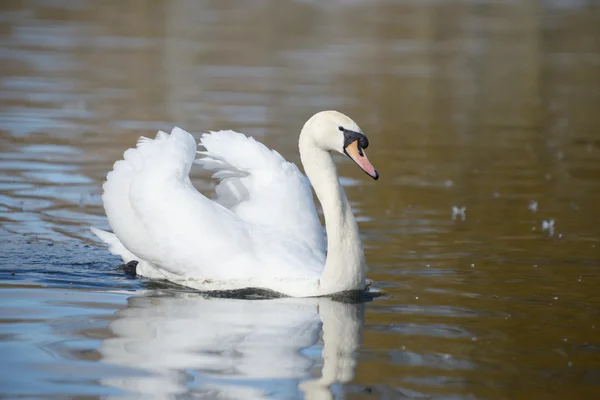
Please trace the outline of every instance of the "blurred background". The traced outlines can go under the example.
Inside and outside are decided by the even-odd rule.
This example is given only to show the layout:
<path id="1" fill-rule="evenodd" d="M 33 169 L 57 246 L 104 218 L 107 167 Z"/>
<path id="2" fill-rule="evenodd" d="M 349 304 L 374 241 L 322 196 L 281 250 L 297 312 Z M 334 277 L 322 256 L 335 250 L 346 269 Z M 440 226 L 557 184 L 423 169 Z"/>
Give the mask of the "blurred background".
<path id="1" fill-rule="evenodd" d="M 314 327 L 315 341 L 295 347 L 310 363 L 283 383 L 265 370 L 264 381 L 239 380 L 243 373 L 227 375 L 228 382 L 257 392 L 205 391 L 204 361 L 158 365 L 162 374 L 181 373 L 161 395 L 218 395 L 225 398 L 301 397 L 372 398 L 596 398 L 600 393 L 600 23 L 600 2 L 593 0 L 416 1 L 386 0 L 128 1 L 4 0 L 0 5 L 0 305 L 0 345 L 12 370 L 0 378 L 0 394 L 35 396 L 108 396 L 115 387 L 135 395 L 146 383 L 126 385 L 127 377 L 144 372 L 145 355 L 128 363 L 102 353 L 107 340 L 123 338 L 124 332 L 111 328 L 129 307 L 145 309 L 166 295 L 172 315 L 197 306 L 175 301 L 181 294 L 177 288 L 155 288 L 149 282 L 128 280 L 115 270 L 119 263 L 89 232 L 89 226 L 108 227 L 100 199 L 102 182 L 115 161 L 142 136 L 179 126 L 197 135 L 210 130 L 231 129 L 249 134 L 298 164 L 297 138 L 304 121 L 319 110 L 336 109 L 350 115 L 370 138 L 369 157 L 382 176 L 372 182 L 347 159 L 338 159 L 340 175 L 361 227 L 370 277 L 384 294 L 356 310 L 337 310 L 356 334 L 344 360 L 352 367 L 315 391 L 301 391 L 302 383 L 325 374 L 321 325 L 328 317 L 300 314 Z M 214 182 L 196 168 L 191 172 L 196 187 L 211 197 Z M 101 379 L 119 362 L 128 364 L 118 381 Z M 56 301 L 57 291 L 73 297 L 70 301 Z M 287 359 L 283 352 L 272 360 L 273 367 Z M 191 339 L 186 352 L 200 351 Z M 71 375 L 74 367 L 87 373 Z M 171 324 L 168 318 L 151 324 Z M 289 330 L 274 330 L 287 338 Z M 209 329 L 198 320 L 198 329 Z"/>

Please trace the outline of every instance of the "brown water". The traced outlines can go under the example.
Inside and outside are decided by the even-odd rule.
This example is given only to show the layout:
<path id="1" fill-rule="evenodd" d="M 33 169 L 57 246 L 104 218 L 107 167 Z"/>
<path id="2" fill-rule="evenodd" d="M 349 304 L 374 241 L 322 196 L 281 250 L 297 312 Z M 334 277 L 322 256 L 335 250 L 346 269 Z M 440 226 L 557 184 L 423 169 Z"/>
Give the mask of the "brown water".
<path id="1" fill-rule="evenodd" d="M 502 1 L 194 1 L 31 1 L 4 1 L 0 6 L 0 190 L 0 241 L 0 397 L 109 397 L 113 396 L 233 398 L 428 398 L 461 399 L 600 398 L 600 11 L 600 3 L 594 0 Z M 385 295 L 363 304 L 348 304 L 325 300 L 273 300 L 207 299 L 180 289 L 127 278 L 116 268 L 119 263 L 90 234 L 89 225 L 108 228 L 99 196 L 106 172 L 137 137 L 177 125 L 194 132 L 229 128 L 251 134 L 296 163 L 298 131 L 309 116 L 322 109 L 338 109 L 352 116 L 370 138 L 369 157 L 382 174 L 379 182 L 369 181 L 351 162 L 339 159 L 339 170 L 361 226 L 371 280 Z M 193 183 L 209 193 L 212 181 L 195 169 Z"/>

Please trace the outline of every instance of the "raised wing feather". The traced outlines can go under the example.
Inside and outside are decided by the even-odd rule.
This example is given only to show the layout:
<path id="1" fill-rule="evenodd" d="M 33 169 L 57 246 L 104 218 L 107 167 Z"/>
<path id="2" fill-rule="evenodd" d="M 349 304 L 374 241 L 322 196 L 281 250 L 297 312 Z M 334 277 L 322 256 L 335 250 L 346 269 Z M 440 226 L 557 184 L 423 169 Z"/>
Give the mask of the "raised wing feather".
<path id="1" fill-rule="evenodd" d="M 220 131 L 203 134 L 200 145 L 207 150 L 200 153 L 203 157 L 195 161 L 206 169 L 214 172 L 213 176 L 221 181 L 216 187 L 217 201 L 230 209 L 246 222 L 276 230 L 306 244 L 317 253 L 325 253 L 325 237 L 316 210 L 309 181 L 298 169 L 296 165 L 288 162 L 277 152 L 268 148 L 252 138 L 233 131 Z"/>
<path id="2" fill-rule="evenodd" d="M 103 202 L 111 226 L 116 236 L 96 230 L 97 235 L 111 246 L 112 250 L 126 259 L 137 259 L 173 280 L 193 278 L 199 282 L 228 282 L 227 287 L 261 285 L 264 279 L 318 279 L 324 260 L 324 235 L 317 216 L 308 181 L 293 164 L 288 163 L 277 153 L 243 135 L 232 132 L 222 132 L 203 135 L 203 144 L 207 150 L 203 159 L 198 162 L 214 172 L 220 180 L 217 190 L 219 197 L 228 207 L 208 199 L 196 190 L 189 178 L 189 171 L 196 155 L 196 144 L 192 135 L 176 127 L 170 135 L 159 131 L 156 139 L 140 138 L 136 148 L 125 151 L 124 159 L 116 163 L 104 186 Z"/>
<path id="3" fill-rule="evenodd" d="M 191 135 L 176 127 L 170 135 L 159 131 L 156 139 L 140 138 L 137 147 L 126 151 L 123 160 L 117 162 L 107 178 L 104 188 L 103 201 L 110 225 L 124 248 L 140 259 L 150 263 L 172 274 L 181 275 L 192 273 L 200 277 L 205 276 L 214 279 L 230 279 L 232 274 L 244 275 L 244 271 L 214 267 L 218 265 L 225 267 L 236 261 L 234 256 L 224 260 L 224 255 L 249 255 L 251 243 L 246 227 L 231 211 L 201 195 L 192 185 L 188 175 L 196 154 L 196 143 Z M 118 243 L 108 243 L 115 248 L 119 248 Z M 100 239 L 107 241 L 103 234 Z M 252 265 L 251 259 L 246 265 Z"/>
<path id="4" fill-rule="evenodd" d="M 142 222 L 132 207 L 129 196 L 133 182 L 145 163 L 143 155 L 149 151 L 144 145 L 152 142 L 154 146 L 160 146 L 168 141 L 169 135 L 159 130 L 155 140 L 143 137 L 139 138 L 137 149 L 129 149 L 124 152 L 123 159 L 115 162 L 112 170 L 108 173 L 106 181 L 103 186 L 102 200 L 108 218 L 116 238 L 109 235 L 105 235 L 98 230 L 94 232 L 98 237 L 111 246 L 115 253 L 120 255 L 126 260 L 132 259 L 131 253 L 140 258 L 151 260 L 157 258 L 156 244 L 150 236 Z"/>

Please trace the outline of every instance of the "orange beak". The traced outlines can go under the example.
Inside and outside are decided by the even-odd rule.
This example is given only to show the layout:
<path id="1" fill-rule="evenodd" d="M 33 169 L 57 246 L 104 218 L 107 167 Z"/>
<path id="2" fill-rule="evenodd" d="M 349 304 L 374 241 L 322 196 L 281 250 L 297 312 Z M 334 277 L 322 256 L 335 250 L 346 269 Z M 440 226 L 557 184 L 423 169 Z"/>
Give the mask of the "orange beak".
<path id="1" fill-rule="evenodd" d="M 366 173 L 374 179 L 376 180 L 380 177 L 377 171 L 370 162 L 367 157 L 364 149 L 360 148 L 359 144 L 359 140 L 356 140 L 344 148 L 344 152 Z"/>

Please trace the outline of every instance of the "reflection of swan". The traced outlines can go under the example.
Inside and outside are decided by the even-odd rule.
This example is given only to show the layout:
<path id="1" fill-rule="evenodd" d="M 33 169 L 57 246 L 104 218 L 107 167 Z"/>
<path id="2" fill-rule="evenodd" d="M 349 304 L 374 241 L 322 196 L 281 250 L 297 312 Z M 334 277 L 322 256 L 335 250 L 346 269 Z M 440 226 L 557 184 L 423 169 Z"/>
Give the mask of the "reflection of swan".
<path id="1" fill-rule="evenodd" d="M 128 307 L 118 312 L 118 319 L 110 323 L 109 328 L 115 336 L 104 341 L 100 349 L 104 361 L 116 365 L 144 370 L 151 374 L 104 380 L 105 384 L 122 389 L 134 395 L 164 397 L 186 394 L 209 394 L 209 398 L 238 398 L 243 399 L 264 398 L 278 392 L 284 398 L 301 397 L 301 389 L 308 398 L 330 398 L 329 385 L 338 382 L 342 383 L 353 379 L 355 363 L 353 354 L 359 346 L 363 321 L 363 305 L 340 303 L 327 298 L 250 300 L 214 298 L 207 298 L 193 294 L 178 294 L 177 297 L 131 297 Z M 323 325 L 322 376 L 315 380 L 311 373 L 312 366 L 321 362 L 315 354 Z"/>
<path id="2" fill-rule="evenodd" d="M 190 134 L 176 127 L 170 135 L 160 131 L 155 139 L 141 138 L 136 149 L 127 150 L 122 161 L 116 163 L 104 186 L 103 203 L 114 234 L 94 229 L 95 233 L 110 246 L 112 252 L 121 256 L 125 262 L 138 260 L 138 273 L 155 278 L 166 278 L 177 283 L 203 290 L 229 290 L 252 287 L 266 289 L 297 297 L 317 296 L 365 288 L 365 262 L 357 225 L 349 203 L 338 177 L 331 153 L 336 152 L 348 155 L 369 175 L 377 180 L 378 174 L 363 152 L 369 142 L 354 121 L 339 112 L 328 111 L 315 114 L 303 127 L 299 141 L 301 159 L 307 174 L 323 207 L 328 241 L 326 257 L 325 240 L 312 197 L 309 183 L 294 164 L 288 163 L 278 153 L 243 135 L 228 130 L 204 135 L 200 144 L 207 149 L 198 163 L 221 180 L 217 188 L 217 202 L 207 199 L 192 186 L 188 175 L 196 153 L 196 143 Z"/>

